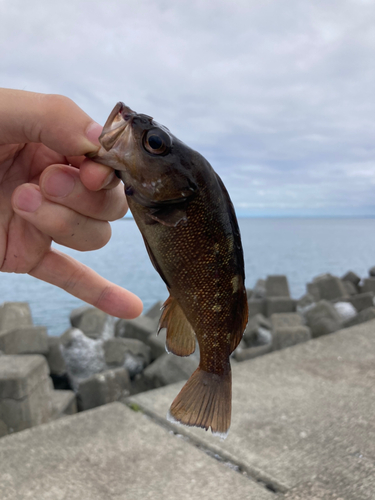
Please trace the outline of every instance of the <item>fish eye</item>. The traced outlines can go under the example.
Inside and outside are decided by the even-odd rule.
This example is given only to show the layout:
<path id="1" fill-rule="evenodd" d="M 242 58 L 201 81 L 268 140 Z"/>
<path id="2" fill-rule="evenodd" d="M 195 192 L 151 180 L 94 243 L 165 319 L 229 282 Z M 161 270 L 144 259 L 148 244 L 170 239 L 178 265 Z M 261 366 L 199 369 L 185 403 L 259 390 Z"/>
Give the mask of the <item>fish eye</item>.
<path id="1" fill-rule="evenodd" d="M 148 131 L 144 137 L 143 144 L 146 150 L 150 153 L 158 155 L 162 154 L 166 152 L 170 146 L 170 139 L 168 135 L 164 131 L 157 129 L 152 129 Z"/>

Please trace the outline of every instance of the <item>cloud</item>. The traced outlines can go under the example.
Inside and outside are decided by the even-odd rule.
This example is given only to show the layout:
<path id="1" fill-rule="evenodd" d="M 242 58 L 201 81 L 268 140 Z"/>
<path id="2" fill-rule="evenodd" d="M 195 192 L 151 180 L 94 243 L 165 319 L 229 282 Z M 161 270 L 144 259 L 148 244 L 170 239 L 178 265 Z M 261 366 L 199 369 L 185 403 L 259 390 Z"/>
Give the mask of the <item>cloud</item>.
<path id="1" fill-rule="evenodd" d="M 98 2 L 85 0 L 58 2 L 3 1 L 0 5 L 0 36 L 2 85 L 30 90 L 65 94 L 72 98 L 99 122 L 104 122 L 116 101 L 122 100 L 136 110 L 153 116 L 185 142 L 205 155 L 225 181 L 239 213 L 281 213 L 284 209 L 299 215 L 316 210 L 324 213 L 373 212 L 375 154 L 375 92 L 375 37 L 372 20 L 375 10 L 374 1 L 344 0 L 305 2 L 268 0 L 264 2 L 244 1 L 151 0 Z"/>

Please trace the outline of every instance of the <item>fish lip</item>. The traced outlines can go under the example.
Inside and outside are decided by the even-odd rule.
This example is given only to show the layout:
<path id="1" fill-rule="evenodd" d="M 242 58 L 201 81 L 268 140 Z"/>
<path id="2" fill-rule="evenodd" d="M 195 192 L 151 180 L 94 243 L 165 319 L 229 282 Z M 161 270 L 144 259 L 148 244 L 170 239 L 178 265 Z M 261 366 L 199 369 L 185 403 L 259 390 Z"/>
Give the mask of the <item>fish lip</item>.
<path id="1" fill-rule="evenodd" d="M 119 108 L 117 112 L 117 113 L 121 114 L 122 118 L 127 122 L 129 122 L 137 113 L 130 108 L 131 107 L 126 106 L 123 102 L 119 102 L 116 106 L 113 111 L 115 111 L 116 107 L 118 106 Z"/>
<path id="2" fill-rule="evenodd" d="M 114 145 L 122 134 L 126 129 L 133 119 L 137 114 L 122 102 L 118 102 L 113 109 L 108 118 L 99 137 L 99 141 L 103 148 L 108 152 Z"/>

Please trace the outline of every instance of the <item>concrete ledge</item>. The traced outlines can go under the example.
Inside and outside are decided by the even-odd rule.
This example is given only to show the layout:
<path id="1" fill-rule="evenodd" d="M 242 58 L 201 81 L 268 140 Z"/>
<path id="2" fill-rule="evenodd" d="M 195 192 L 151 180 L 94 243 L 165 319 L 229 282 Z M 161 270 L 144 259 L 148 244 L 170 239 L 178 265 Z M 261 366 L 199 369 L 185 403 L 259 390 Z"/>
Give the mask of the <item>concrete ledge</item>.
<path id="1" fill-rule="evenodd" d="M 164 500 L 216 500 L 222 498 L 241 500 L 274 500 L 275 495 L 253 481 L 234 471 L 159 426 L 140 413 L 134 412 L 119 403 L 114 403 L 70 417 L 68 417 L 1 439 L 0 452 L 0 472 L 1 500 L 24 500 L 28 499 L 47 500 L 67 499 L 72 500 L 130 500 L 141 499 Z"/>
<path id="2" fill-rule="evenodd" d="M 272 485 L 279 492 L 295 491 L 293 498 L 306 500 L 330 497 L 313 496 L 314 488 L 307 485 L 316 479 L 332 497 L 346 500 L 373 500 L 375 496 L 375 404 L 375 320 L 325 336 L 233 366 L 233 419 L 228 438 L 223 442 L 200 429 L 174 426 L 165 420 L 167 410 L 183 384 L 177 384 L 134 396 L 130 398 L 131 402 L 138 405 L 151 415 L 215 453 L 227 458 L 254 477 L 259 478 Z M 303 494 L 303 483 L 308 488 Z"/>

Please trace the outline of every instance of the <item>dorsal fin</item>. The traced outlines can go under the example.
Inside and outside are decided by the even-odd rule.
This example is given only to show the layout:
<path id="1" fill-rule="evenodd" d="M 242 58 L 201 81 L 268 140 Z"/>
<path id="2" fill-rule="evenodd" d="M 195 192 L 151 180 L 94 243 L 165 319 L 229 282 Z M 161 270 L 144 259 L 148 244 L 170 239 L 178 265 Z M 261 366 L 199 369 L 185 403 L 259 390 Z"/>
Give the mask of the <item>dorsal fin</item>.
<path id="1" fill-rule="evenodd" d="M 228 193 L 220 177 L 216 173 L 216 177 L 225 199 L 227 203 L 229 218 L 232 229 L 235 257 L 235 273 L 232 283 L 233 289 L 237 296 L 236 307 L 233 313 L 234 320 L 233 325 L 233 329 L 231 337 L 231 352 L 233 352 L 240 342 L 241 340 L 248 321 L 248 309 L 247 296 L 244 282 L 245 281 L 244 259 L 239 227 L 237 219 L 233 205 Z"/>

